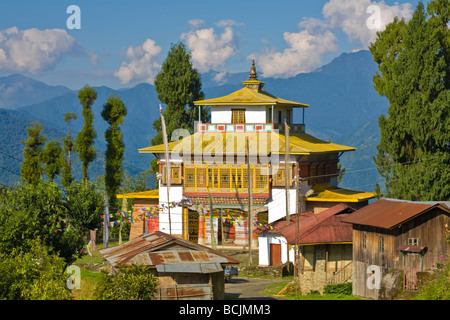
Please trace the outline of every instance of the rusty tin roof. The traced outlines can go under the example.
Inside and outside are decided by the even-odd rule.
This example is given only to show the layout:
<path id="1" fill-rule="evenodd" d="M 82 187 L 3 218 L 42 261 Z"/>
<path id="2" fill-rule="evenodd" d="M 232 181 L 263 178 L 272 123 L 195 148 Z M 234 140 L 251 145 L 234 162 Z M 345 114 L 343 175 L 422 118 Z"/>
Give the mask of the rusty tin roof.
<path id="1" fill-rule="evenodd" d="M 121 245 L 99 250 L 103 257 L 114 266 L 122 265 L 127 266 L 134 264 L 142 264 L 155 267 L 160 272 L 210 273 L 224 270 L 222 265 L 239 264 L 240 262 L 208 247 L 193 243 L 177 237 L 172 236 L 160 231 L 157 231 L 152 233 L 143 235 L 128 242 Z"/>
<path id="2" fill-rule="evenodd" d="M 301 213 L 299 219 L 299 237 L 297 241 L 296 237 L 296 219 L 295 214 L 290 216 L 291 222 L 287 227 L 286 222 L 284 217 L 271 223 L 272 229 L 263 230 L 262 227 L 258 229 L 257 233 L 269 232 L 270 233 L 281 233 L 289 244 L 294 244 L 307 245 L 329 243 L 352 243 L 352 229 L 351 225 L 342 223 L 341 220 L 356 210 L 344 204 L 338 204 L 319 213 L 305 212 Z"/>
<path id="3" fill-rule="evenodd" d="M 289 244 L 295 244 L 306 245 L 330 243 L 352 243 L 352 228 L 350 225 L 342 223 L 341 220 L 355 210 L 345 204 L 338 204 L 319 213 L 305 213 L 301 219 L 299 219 L 299 235 L 297 240 L 296 237 L 296 224 L 293 223 L 280 230 L 281 232 Z"/>
<path id="4" fill-rule="evenodd" d="M 447 212 L 450 213 L 449 207 L 442 203 L 426 203 L 406 201 L 380 199 L 358 210 L 348 217 L 343 220 L 343 222 L 378 227 L 387 229 L 391 229 L 403 223 L 429 211 L 437 207 L 438 207 Z"/>

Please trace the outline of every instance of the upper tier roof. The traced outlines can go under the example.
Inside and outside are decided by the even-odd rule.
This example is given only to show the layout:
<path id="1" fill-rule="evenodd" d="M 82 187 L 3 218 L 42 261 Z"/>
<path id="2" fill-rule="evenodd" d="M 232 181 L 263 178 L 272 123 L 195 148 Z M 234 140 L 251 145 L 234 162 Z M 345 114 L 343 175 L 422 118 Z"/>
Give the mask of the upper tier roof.
<path id="1" fill-rule="evenodd" d="M 242 82 L 245 87 L 228 95 L 216 98 L 196 101 L 194 101 L 194 105 L 217 106 L 227 105 L 236 106 L 244 106 L 267 105 L 298 107 L 304 108 L 309 106 L 306 104 L 279 98 L 262 89 L 265 83 L 257 80 L 256 70 L 253 62 L 249 78 L 249 80 Z"/>

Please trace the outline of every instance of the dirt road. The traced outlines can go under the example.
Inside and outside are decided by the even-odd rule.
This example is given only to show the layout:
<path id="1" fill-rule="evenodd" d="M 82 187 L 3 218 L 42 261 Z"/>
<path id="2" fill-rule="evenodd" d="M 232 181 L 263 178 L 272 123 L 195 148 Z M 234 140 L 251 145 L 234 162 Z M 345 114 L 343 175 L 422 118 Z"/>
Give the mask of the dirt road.
<path id="1" fill-rule="evenodd" d="M 241 299 L 248 300 L 282 300 L 282 298 L 274 297 L 262 294 L 261 291 L 265 289 L 265 287 L 271 284 L 276 282 L 280 282 L 280 280 L 263 279 L 249 278 L 241 278 L 237 277 L 229 280 L 229 282 L 225 284 L 225 294 L 229 296 Z"/>

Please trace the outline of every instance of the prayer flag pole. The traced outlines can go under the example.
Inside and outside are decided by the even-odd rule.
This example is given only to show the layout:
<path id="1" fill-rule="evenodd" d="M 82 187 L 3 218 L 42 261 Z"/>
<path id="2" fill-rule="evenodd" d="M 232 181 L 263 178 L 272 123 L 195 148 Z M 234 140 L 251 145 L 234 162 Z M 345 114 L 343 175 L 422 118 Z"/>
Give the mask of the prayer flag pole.
<path id="1" fill-rule="evenodd" d="M 158 106 L 160 107 L 161 121 L 162 132 L 164 144 L 165 151 L 166 167 L 166 177 L 167 199 L 168 208 L 169 226 L 169 232 L 170 236 L 172 234 L 171 225 L 171 218 L 169 200 L 169 193 L 171 178 L 171 172 L 169 155 L 168 148 L 168 141 L 166 131 L 165 121 L 162 110 L 161 104 Z"/>

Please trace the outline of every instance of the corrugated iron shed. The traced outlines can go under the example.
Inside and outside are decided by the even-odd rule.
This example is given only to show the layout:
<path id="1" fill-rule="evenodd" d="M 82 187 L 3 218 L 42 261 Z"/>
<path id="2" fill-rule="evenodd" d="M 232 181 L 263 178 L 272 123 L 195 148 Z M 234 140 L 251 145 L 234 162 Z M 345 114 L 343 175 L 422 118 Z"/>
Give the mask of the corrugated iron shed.
<path id="1" fill-rule="evenodd" d="M 158 272 L 211 273 L 221 271 L 224 265 L 235 265 L 240 263 L 240 262 L 219 252 L 204 246 L 193 243 L 177 237 L 171 236 L 161 231 L 157 231 L 149 234 L 145 234 L 126 243 L 118 246 L 99 250 L 103 257 L 115 267 L 121 265 L 128 266 L 132 264 L 142 264 L 152 266 L 156 268 Z"/>
<path id="2" fill-rule="evenodd" d="M 350 216 L 344 219 L 343 222 L 378 227 L 387 229 L 391 229 L 403 223 L 429 211 L 434 208 L 438 207 L 445 211 L 450 213 L 449 207 L 442 203 L 437 203 L 433 204 L 409 202 L 395 201 L 383 199 L 379 199 L 379 200 L 360 209 Z"/>

